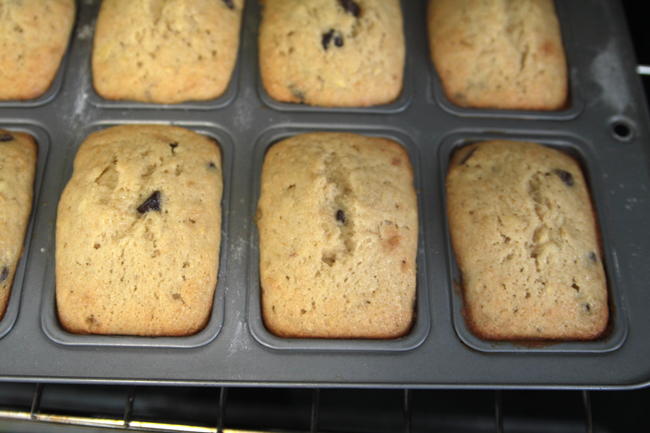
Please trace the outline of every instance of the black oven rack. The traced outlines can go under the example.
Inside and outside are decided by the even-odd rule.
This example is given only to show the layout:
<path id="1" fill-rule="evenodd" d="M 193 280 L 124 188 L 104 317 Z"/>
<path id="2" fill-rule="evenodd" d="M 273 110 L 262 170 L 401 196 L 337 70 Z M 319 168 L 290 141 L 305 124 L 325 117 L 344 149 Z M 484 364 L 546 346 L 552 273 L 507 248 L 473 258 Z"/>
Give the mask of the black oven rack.
<path id="1" fill-rule="evenodd" d="M 0 430 L 19 432 L 97 431 L 118 430 L 159 432 L 236 433 L 377 432 L 414 433 L 435 431 L 473 433 L 497 432 L 545 433 L 603 433 L 623 431 L 644 431 L 649 421 L 641 412 L 650 399 L 650 389 L 614 392 L 581 390 L 559 391 L 466 390 L 462 391 L 397 389 L 391 390 L 304 388 L 242 388 L 168 387 L 42 384 L 5 384 L 0 389 Z"/>

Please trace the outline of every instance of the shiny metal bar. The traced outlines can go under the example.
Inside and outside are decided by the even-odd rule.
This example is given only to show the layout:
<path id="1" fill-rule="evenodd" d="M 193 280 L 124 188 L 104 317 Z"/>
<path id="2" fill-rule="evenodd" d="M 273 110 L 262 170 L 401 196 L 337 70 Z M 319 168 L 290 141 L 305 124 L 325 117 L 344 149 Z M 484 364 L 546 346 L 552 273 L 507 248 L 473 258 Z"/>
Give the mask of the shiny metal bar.
<path id="1" fill-rule="evenodd" d="M 639 75 L 650 75 L 650 66 L 646 65 L 638 65 L 636 69 L 636 70 Z"/>
<path id="2" fill-rule="evenodd" d="M 32 418 L 32 420 L 39 422 L 78 426 L 89 427 L 118 428 L 126 428 L 123 420 L 101 418 L 81 417 L 65 415 L 43 414 L 38 414 L 36 418 Z"/>
<path id="3" fill-rule="evenodd" d="M 43 385 L 44 384 L 38 383 L 36 386 L 31 408 L 30 413 L 30 418 L 35 420 L 37 416 L 40 408 L 40 402 L 42 393 Z"/>
<path id="4" fill-rule="evenodd" d="M 501 391 L 496 389 L 495 394 L 495 415 L 496 433 L 504 433 L 503 424 L 503 417 L 502 398 Z"/>
<path id="5" fill-rule="evenodd" d="M 4 419 L 20 421 L 28 421 L 32 419 L 31 417 L 31 413 L 29 412 L 15 411 L 10 411 L 0 410 L 0 419 Z"/>
<path id="6" fill-rule="evenodd" d="M 317 433 L 318 416 L 319 412 L 320 396 L 320 389 L 314 389 L 312 395 L 312 405 L 311 420 L 310 433 Z"/>
<path id="7" fill-rule="evenodd" d="M 29 421 L 83 427 L 96 427 L 109 428 L 133 431 L 179 432 L 204 433 L 271 433 L 270 431 L 252 430 L 223 429 L 218 432 L 217 428 L 196 426 L 180 424 L 171 424 L 131 420 L 128 427 L 123 420 L 86 417 L 79 417 L 63 415 L 43 414 L 38 414 L 33 418 L 29 412 L 11 411 L 0 411 L 0 419 L 15 421 Z"/>
<path id="8" fill-rule="evenodd" d="M 134 401 L 135 393 L 135 386 L 130 386 L 127 398 L 124 414 L 124 426 L 129 427 L 131 421 L 133 405 Z"/>
<path id="9" fill-rule="evenodd" d="M 220 393 L 219 407 L 219 411 L 217 425 L 217 432 L 220 433 L 224 432 L 223 427 L 227 397 L 227 388 L 222 386 Z"/>

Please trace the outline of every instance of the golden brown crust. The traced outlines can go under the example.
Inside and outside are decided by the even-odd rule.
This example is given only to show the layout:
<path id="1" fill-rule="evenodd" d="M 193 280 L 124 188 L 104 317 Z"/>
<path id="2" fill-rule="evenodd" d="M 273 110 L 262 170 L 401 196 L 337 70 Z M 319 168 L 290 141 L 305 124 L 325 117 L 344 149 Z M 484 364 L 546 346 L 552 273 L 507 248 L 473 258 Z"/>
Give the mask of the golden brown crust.
<path id="1" fill-rule="evenodd" d="M 301 102 L 312 105 L 330 107 L 353 106 L 369 106 L 389 103 L 398 98 L 402 90 L 405 50 L 401 9 L 398 0 L 356 0 L 359 10 L 358 16 L 345 10 L 337 0 L 265 0 L 259 38 L 260 66 L 264 88 L 271 97 L 282 102 Z"/>
<path id="2" fill-rule="evenodd" d="M 224 0 L 103 0 L 95 29 L 92 60 L 93 84 L 98 94 L 106 99 L 119 100 L 129 100 L 167 104 L 184 102 L 190 100 L 209 100 L 220 96 L 227 90 L 236 61 L 244 0 L 233 0 L 232 10 Z"/>
<path id="3" fill-rule="evenodd" d="M 57 72 L 66 49 L 75 18 L 75 0 L 0 0 L 0 72 L 0 100 L 25 100 L 37 98 L 48 90 Z"/>
<path id="4" fill-rule="evenodd" d="M 462 107 L 531 110 L 560 110 L 566 107 L 568 94 L 568 73 L 559 24 L 552 0 L 496 0 L 492 1 L 470 0 L 429 0 L 428 21 L 431 55 L 447 98 L 453 103 Z"/>
<path id="5" fill-rule="evenodd" d="M 295 136 L 272 146 L 267 153 L 262 174 L 262 188 L 256 219 L 260 237 L 260 268 L 264 322 L 270 332 L 283 337 L 312 338 L 397 338 L 408 333 L 412 325 L 416 286 L 416 262 L 418 227 L 417 199 L 413 185 L 413 174 L 408 153 L 398 144 L 388 139 L 340 133 L 312 133 Z"/>
<path id="6" fill-rule="evenodd" d="M 56 250 L 57 307 L 60 323 L 68 332 L 79 333 L 157 336 L 190 335 L 201 330 L 208 321 L 217 280 L 220 250 L 222 178 L 220 150 L 213 140 L 182 128 L 158 125 L 123 125 L 93 133 L 82 144 L 75 159 L 73 175 L 63 193 L 58 208 Z"/>
<path id="7" fill-rule="evenodd" d="M 33 138 L 29 134 L 18 132 L 13 132 L 0 129 L 0 234 L 0 298 L 0 321 L 4 315 L 7 307 L 17 264 L 22 254 L 25 235 L 32 207 L 33 193 L 33 186 L 37 156 L 37 146 Z"/>
<path id="8" fill-rule="evenodd" d="M 605 330 L 609 318 L 607 284 L 598 242 L 597 228 L 587 186 L 578 163 L 566 154 L 537 144 L 521 142 L 493 141 L 466 146 L 456 151 L 451 161 L 447 179 L 447 209 L 451 236 L 462 279 L 465 314 L 470 330 L 482 338 L 492 340 L 546 339 L 569 340 L 588 340 L 598 338 Z"/>

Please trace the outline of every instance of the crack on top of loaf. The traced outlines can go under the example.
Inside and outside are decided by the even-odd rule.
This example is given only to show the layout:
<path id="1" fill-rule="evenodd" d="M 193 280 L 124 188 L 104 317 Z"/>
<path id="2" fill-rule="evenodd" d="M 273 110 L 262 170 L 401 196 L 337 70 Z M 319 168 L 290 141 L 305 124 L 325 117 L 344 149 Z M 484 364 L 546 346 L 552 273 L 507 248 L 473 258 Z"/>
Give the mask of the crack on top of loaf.
<path id="1" fill-rule="evenodd" d="M 333 188 L 332 198 L 325 203 L 323 203 L 325 214 L 330 216 L 331 220 L 324 221 L 324 230 L 326 233 L 334 228 L 337 232 L 339 241 L 337 246 L 322 252 L 322 261 L 332 267 L 337 260 L 353 254 L 356 248 L 356 241 L 354 240 L 355 230 L 355 223 L 353 210 L 350 205 L 350 201 L 354 194 L 350 184 L 348 171 L 344 169 L 338 156 L 334 151 L 325 156 L 324 163 L 324 173 L 326 184 L 325 189 Z"/>
<path id="2" fill-rule="evenodd" d="M 107 165 L 97 178 L 96 177 L 95 181 L 98 185 L 103 186 L 107 188 L 112 190 L 116 188 L 119 181 L 119 173 L 116 166 L 117 164 L 117 157 L 113 157 L 111 163 Z"/>
<path id="3" fill-rule="evenodd" d="M 534 203 L 534 209 L 540 221 L 544 221 L 548 213 L 551 209 L 550 200 L 543 193 L 543 184 L 545 176 L 550 176 L 550 172 L 544 173 L 538 171 L 532 175 L 528 182 L 528 194 Z"/>
<path id="4" fill-rule="evenodd" d="M 537 220 L 532 222 L 532 237 L 525 245 L 531 258 L 535 260 L 535 269 L 538 274 L 542 272 L 547 264 L 562 260 L 562 251 L 566 250 L 565 227 L 565 219 L 562 213 L 558 212 L 559 205 L 554 198 L 552 183 L 554 174 L 550 171 L 538 171 L 529 178 L 527 186 L 527 192 L 532 202 Z"/>

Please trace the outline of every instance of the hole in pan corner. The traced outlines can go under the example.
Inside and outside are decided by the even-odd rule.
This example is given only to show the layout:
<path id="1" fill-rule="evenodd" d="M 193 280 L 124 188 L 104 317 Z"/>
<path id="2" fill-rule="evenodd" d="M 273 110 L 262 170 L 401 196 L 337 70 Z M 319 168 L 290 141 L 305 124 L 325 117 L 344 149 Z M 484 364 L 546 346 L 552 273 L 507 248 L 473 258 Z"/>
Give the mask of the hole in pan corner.
<path id="1" fill-rule="evenodd" d="M 615 118 L 610 123 L 610 130 L 613 137 L 618 141 L 625 143 L 632 141 L 635 136 L 635 129 L 632 123 L 626 119 L 620 118 Z"/>

